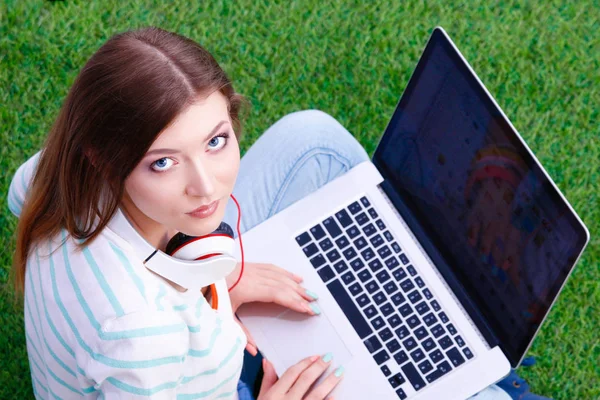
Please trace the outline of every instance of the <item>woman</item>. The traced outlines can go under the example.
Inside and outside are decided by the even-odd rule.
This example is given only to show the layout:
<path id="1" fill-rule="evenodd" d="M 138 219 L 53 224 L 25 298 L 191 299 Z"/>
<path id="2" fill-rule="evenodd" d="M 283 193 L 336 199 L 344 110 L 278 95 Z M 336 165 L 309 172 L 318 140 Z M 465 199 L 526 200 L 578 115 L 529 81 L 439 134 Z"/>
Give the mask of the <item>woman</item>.
<path id="1" fill-rule="evenodd" d="M 24 292 L 26 340 L 34 394 L 39 398 L 236 398 L 244 347 L 252 354 L 258 353 L 252 341 L 247 339 L 233 314 L 241 304 L 254 301 L 275 302 L 300 312 L 318 316 L 317 295 L 301 286 L 302 279 L 272 265 L 246 263 L 243 278 L 228 296 L 227 289 L 237 281 L 239 268 L 218 287 L 219 305 L 215 311 L 206 299 L 210 292 L 192 293 L 145 268 L 135 242 L 141 238 L 162 251 L 177 231 L 198 237 L 214 231 L 223 220 L 236 227 L 237 210 L 228 198 L 235 191 L 243 211 L 242 233 L 368 158 L 366 152 L 336 120 L 316 110 L 288 115 L 263 134 L 241 161 L 238 145 L 241 133 L 240 112 L 243 100 L 212 56 L 192 40 L 153 27 L 112 36 L 88 61 L 73 84 L 42 150 L 19 168 L 10 187 L 9 207 L 19 219 L 14 267 L 16 289 Z M 320 385 L 311 386 L 327 370 L 332 359 L 327 355 L 317 355 L 300 361 L 278 379 L 270 362 L 263 362 L 264 376 L 257 399 L 325 399 L 343 377 L 343 368 L 329 372 Z M 493 387 L 488 398 L 502 391 Z"/>

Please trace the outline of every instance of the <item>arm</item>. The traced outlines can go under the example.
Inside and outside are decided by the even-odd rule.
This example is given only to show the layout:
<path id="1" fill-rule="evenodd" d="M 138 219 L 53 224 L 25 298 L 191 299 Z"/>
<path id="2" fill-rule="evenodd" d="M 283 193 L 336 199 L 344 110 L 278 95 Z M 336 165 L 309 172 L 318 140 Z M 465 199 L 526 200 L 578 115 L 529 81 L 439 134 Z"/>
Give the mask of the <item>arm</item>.
<path id="1" fill-rule="evenodd" d="M 39 151 L 31 157 L 23 164 L 16 171 L 9 188 L 9 192 L 7 197 L 8 201 L 8 206 L 11 212 L 17 217 L 19 217 L 21 212 L 27 191 L 37 165 L 41 151 Z"/>

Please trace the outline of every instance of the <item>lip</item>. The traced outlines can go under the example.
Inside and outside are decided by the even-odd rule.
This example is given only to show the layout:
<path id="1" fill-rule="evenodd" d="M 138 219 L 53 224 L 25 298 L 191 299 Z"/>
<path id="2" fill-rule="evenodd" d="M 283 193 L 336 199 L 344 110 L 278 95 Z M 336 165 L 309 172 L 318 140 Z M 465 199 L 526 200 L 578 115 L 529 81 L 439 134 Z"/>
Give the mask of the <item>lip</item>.
<path id="1" fill-rule="evenodd" d="M 191 212 L 187 213 L 188 215 L 199 218 L 205 218 L 213 214 L 216 209 L 218 204 L 218 200 L 216 200 L 209 204 L 204 206 L 202 206 L 196 209 Z"/>

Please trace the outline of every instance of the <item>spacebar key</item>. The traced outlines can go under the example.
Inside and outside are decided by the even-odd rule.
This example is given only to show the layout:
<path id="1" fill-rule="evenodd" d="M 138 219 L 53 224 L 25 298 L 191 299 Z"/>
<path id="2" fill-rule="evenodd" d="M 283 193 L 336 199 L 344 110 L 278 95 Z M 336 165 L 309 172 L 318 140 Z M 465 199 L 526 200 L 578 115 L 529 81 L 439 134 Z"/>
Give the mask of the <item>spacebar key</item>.
<path id="1" fill-rule="evenodd" d="M 373 332 L 371 328 L 366 321 L 350 297 L 345 290 L 340 281 L 336 279 L 328 284 L 327 287 L 350 322 L 362 340 Z"/>

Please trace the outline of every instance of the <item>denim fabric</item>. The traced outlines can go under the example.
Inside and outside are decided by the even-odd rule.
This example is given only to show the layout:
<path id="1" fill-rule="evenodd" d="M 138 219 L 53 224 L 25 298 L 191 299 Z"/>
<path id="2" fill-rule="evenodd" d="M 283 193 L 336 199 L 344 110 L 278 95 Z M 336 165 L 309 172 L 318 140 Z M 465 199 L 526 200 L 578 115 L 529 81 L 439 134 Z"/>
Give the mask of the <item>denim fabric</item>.
<path id="1" fill-rule="evenodd" d="M 267 219 L 344 173 L 359 163 L 371 159 L 357 140 L 337 121 L 326 113 L 315 110 L 307 110 L 289 114 L 278 121 L 259 137 L 242 158 L 238 177 L 233 192 L 240 205 L 242 212 L 240 230 L 242 234 Z M 511 400 L 510 396 L 495 384 L 477 394 L 473 399 L 480 400 Z M 224 221 L 234 228 L 236 238 L 237 210 L 235 204 L 230 198 L 225 214 Z M 255 360 L 248 358 L 250 363 L 260 362 L 258 356 Z M 253 369 L 250 365 L 244 369 Z"/>

